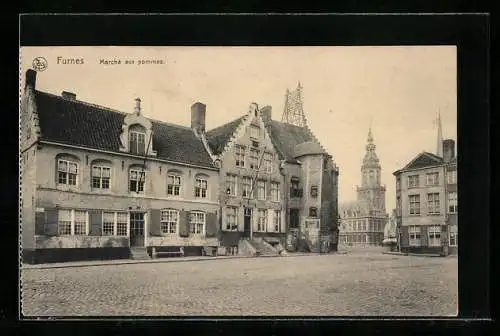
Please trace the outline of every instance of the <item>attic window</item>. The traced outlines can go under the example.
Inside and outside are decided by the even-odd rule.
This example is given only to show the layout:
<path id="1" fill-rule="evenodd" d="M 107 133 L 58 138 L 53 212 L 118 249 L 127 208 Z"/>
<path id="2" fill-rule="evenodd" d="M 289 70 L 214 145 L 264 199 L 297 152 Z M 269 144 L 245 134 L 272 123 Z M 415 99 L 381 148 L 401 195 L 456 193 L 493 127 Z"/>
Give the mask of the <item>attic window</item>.
<path id="1" fill-rule="evenodd" d="M 260 127 L 253 125 L 252 125 L 248 128 L 250 128 L 250 137 L 256 139 L 258 139 L 260 136 Z"/>

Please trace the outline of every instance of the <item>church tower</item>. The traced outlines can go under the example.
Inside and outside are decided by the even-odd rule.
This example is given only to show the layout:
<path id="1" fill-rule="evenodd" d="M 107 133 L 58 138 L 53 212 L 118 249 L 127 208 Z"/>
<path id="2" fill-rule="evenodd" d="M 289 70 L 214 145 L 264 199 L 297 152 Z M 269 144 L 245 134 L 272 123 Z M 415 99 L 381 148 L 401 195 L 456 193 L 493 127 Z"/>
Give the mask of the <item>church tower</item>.
<path id="1" fill-rule="evenodd" d="M 385 214 L 385 197 L 386 189 L 384 185 L 381 185 L 381 166 L 375 151 L 376 147 L 370 127 L 367 140 L 366 151 L 361 168 L 361 178 L 362 176 L 361 186 L 357 188 L 357 194 L 358 200 L 366 202 L 369 206 L 374 215 L 377 214 Z"/>

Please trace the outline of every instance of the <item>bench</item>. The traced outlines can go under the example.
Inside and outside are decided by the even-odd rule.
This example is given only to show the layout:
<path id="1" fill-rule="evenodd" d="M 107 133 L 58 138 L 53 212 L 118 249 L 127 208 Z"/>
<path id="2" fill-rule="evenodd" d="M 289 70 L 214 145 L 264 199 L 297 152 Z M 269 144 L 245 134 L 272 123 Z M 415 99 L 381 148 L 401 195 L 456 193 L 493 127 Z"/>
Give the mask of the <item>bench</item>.
<path id="1" fill-rule="evenodd" d="M 156 251 L 156 250 L 154 247 L 152 250 L 152 254 L 153 258 L 157 258 L 158 256 L 169 255 L 179 255 L 183 257 L 184 257 L 184 248 L 180 246 L 179 251 Z"/>

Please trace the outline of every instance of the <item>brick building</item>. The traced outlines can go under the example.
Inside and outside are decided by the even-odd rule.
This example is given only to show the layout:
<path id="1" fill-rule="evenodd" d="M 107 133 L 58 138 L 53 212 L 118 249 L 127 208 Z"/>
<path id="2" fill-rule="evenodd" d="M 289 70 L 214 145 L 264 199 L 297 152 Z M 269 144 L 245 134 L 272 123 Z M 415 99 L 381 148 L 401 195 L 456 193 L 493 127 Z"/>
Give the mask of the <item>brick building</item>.
<path id="1" fill-rule="evenodd" d="M 28 263 L 111 258 L 148 258 L 154 255 L 199 255 L 212 252 L 221 245 L 245 254 L 259 250 L 275 252 L 284 246 L 289 229 L 302 227 L 301 234 L 308 234 L 317 227 L 316 236 L 306 238 L 308 250 L 318 250 L 320 231 L 329 236 L 330 248 L 334 249 L 337 209 L 337 182 L 338 170 L 307 126 L 301 127 L 271 120 L 271 107 L 260 108 L 252 103 L 248 112 L 236 120 L 206 132 L 205 127 L 206 106 L 198 102 L 191 107 L 191 126 L 187 127 L 150 119 L 145 114 L 138 98 L 130 112 L 123 112 L 81 101 L 72 92 L 63 92 L 60 96 L 36 90 L 36 72 L 28 69 L 21 104 L 21 142 L 22 222 L 21 229 L 23 261 Z"/>
<path id="2" fill-rule="evenodd" d="M 396 178 L 396 206 L 398 225 L 400 250 L 404 252 L 447 254 L 457 252 L 458 241 L 457 218 L 458 210 L 457 187 L 457 160 L 455 154 L 455 140 L 448 139 L 441 142 L 442 150 L 438 150 L 442 156 L 427 152 L 423 152 L 419 154 L 403 168 L 393 173 Z"/>
<path id="3" fill-rule="evenodd" d="M 340 210 L 341 221 L 340 232 L 340 244 L 344 247 L 352 246 L 356 247 L 377 246 L 381 244 L 384 238 L 384 229 L 388 221 L 388 217 L 385 207 L 385 186 L 381 184 L 381 166 L 375 151 L 376 147 L 371 130 L 369 129 L 366 151 L 361 167 L 361 186 L 357 186 L 357 200 L 343 203 Z"/>

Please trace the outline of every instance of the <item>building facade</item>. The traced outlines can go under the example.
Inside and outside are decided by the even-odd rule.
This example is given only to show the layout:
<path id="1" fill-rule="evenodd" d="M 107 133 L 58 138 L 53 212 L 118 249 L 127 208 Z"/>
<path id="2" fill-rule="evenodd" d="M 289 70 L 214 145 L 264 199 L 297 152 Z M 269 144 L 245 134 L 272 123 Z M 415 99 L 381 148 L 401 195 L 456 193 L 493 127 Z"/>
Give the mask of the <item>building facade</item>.
<path id="1" fill-rule="evenodd" d="M 396 182 L 396 209 L 397 213 L 400 248 L 402 252 L 443 254 L 456 253 L 458 244 L 457 216 L 458 212 L 457 179 L 457 171 L 454 140 L 449 139 L 442 141 L 442 157 L 428 152 L 422 152 L 403 168 L 395 172 Z"/>
<path id="2" fill-rule="evenodd" d="M 205 128 L 206 106 L 198 102 L 191 107 L 191 127 L 186 127 L 146 118 L 139 98 L 129 113 L 81 101 L 71 92 L 54 95 L 36 89 L 36 71 L 27 70 L 20 109 L 21 141 L 21 233 L 23 262 L 30 263 L 92 259 L 148 257 L 159 254 L 199 255 L 212 252 L 221 245 L 241 252 L 285 245 L 290 228 L 311 226 L 318 229 L 316 236 L 308 239 L 309 251 L 319 246 L 319 231 L 329 234 L 328 246 L 335 249 L 334 234 L 337 223 L 337 185 L 338 169 L 307 126 L 296 126 L 272 121 L 270 107 L 259 109 L 256 103 L 251 104 L 248 112 L 236 120 L 207 132 Z"/>
<path id="3" fill-rule="evenodd" d="M 326 251 L 336 250 L 337 236 L 338 168 L 306 124 L 297 125 L 290 122 L 280 122 L 272 119 L 272 109 L 269 105 L 259 109 L 257 104 L 252 104 L 248 112 L 242 117 L 207 132 L 207 139 L 214 156 L 221 162 L 222 216 L 221 239 L 227 247 L 243 240 L 258 247 L 261 241 L 274 245 L 278 244 L 290 251 L 306 251 L 319 252 L 322 245 Z M 288 92 L 284 111 L 289 111 L 292 104 L 303 116 L 302 103 Z"/>
<path id="4" fill-rule="evenodd" d="M 218 245 L 217 230 L 219 182 L 218 170 L 206 149 L 195 119 L 191 128 L 151 120 L 145 117 L 138 99 L 132 113 L 124 113 L 77 100 L 76 95 L 66 92 L 58 96 L 36 90 L 36 72 L 29 70 L 26 75 L 25 93 L 22 99 L 21 119 L 22 243 L 24 262 L 43 262 L 85 259 L 127 258 L 136 250 L 152 254 L 153 250 L 179 251 L 182 246 L 185 255 L 201 253 L 202 249 Z M 195 104 L 192 111 L 195 117 L 200 104 Z"/>
<path id="5" fill-rule="evenodd" d="M 340 213 L 341 219 L 340 241 L 343 247 L 351 246 L 355 247 L 376 246 L 380 245 L 384 238 L 384 228 L 387 224 L 388 218 L 385 207 L 385 194 L 386 190 L 385 186 L 381 184 L 381 166 L 375 151 L 376 147 L 371 130 L 370 128 L 368 135 L 366 151 L 361 168 L 361 186 L 357 186 L 357 200 L 342 204 Z"/>

